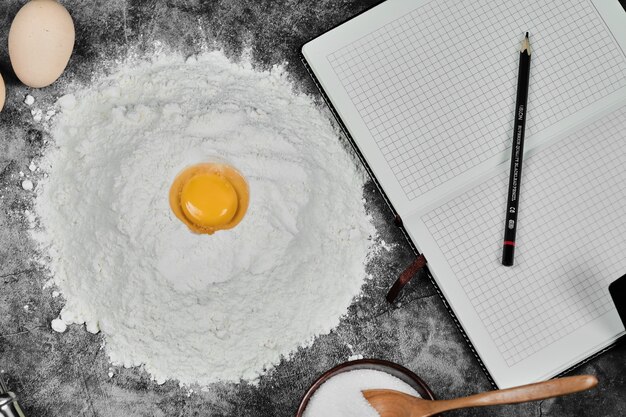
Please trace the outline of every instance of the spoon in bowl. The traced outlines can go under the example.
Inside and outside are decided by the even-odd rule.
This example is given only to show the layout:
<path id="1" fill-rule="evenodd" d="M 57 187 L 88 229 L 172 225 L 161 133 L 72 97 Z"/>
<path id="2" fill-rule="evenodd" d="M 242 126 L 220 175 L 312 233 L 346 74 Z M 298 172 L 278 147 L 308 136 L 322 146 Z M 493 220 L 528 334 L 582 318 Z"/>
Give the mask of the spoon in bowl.
<path id="1" fill-rule="evenodd" d="M 598 382 L 597 377 L 590 375 L 582 375 L 561 378 L 500 390 L 496 390 L 460 398 L 448 400 L 427 400 L 392 390 L 376 389 L 362 391 L 363 395 L 373 408 L 383 417 L 428 417 L 442 412 L 456 409 L 518 403 L 545 399 L 565 395 L 590 389 L 596 386 Z"/>

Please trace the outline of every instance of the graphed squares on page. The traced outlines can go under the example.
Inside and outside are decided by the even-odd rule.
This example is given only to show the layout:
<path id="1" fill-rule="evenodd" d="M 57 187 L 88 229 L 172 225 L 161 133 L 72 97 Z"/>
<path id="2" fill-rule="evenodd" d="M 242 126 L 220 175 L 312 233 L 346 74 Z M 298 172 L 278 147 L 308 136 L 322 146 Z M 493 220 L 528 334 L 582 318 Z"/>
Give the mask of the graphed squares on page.
<path id="1" fill-rule="evenodd" d="M 524 1 L 508 0 L 496 2 L 485 0 L 433 0 L 327 56 L 328 60 L 408 198 L 412 199 L 436 187 L 510 147 L 518 63 L 518 47 L 521 34 L 530 30 L 534 49 L 528 110 L 527 136 L 554 124 L 626 85 L 626 58 L 605 28 L 604 24 L 589 0 Z"/>
<path id="2" fill-rule="evenodd" d="M 612 302 L 606 289 L 610 281 L 622 275 L 626 267 L 626 240 L 626 222 L 615 218 L 623 209 L 622 205 L 626 198 L 626 176 L 623 166 L 626 155 L 623 139 L 626 128 L 626 106 L 576 133 L 528 158 L 525 165 L 517 242 L 516 265 L 513 269 L 500 264 L 502 227 L 504 220 L 503 202 L 508 183 L 508 172 L 501 172 L 422 216 L 424 223 L 449 264 L 476 312 L 508 365 L 515 364 L 610 311 Z"/>

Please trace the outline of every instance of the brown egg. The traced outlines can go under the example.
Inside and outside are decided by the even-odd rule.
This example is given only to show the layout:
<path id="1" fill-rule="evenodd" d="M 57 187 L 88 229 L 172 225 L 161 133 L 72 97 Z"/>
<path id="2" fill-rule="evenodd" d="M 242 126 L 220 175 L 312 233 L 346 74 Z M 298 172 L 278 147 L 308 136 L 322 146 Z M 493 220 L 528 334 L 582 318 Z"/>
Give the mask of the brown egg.
<path id="1" fill-rule="evenodd" d="M 2 77 L 0 73 L 0 111 L 2 110 L 5 102 L 5 96 L 6 94 L 5 89 L 5 85 Z"/>
<path id="2" fill-rule="evenodd" d="M 75 37 L 73 21 L 67 10 L 60 4 L 54 0 L 31 0 L 22 7 L 13 20 L 8 37 L 9 54 L 12 66 L 19 79 L 28 86 L 38 88 L 50 85 L 60 77 L 67 65 L 73 49 Z"/>

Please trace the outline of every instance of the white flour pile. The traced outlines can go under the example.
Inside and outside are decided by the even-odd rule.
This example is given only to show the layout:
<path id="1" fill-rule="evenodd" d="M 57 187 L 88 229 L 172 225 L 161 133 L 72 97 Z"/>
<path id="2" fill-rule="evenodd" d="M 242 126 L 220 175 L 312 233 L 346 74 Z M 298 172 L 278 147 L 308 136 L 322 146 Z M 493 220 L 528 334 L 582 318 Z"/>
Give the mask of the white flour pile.
<path id="1" fill-rule="evenodd" d="M 342 147 L 329 122 L 306 96 L 294 94 L 282 71 L 261 72 L 229 62 L 221 53 L 213 53 L 189 60 L 169 56 L 149 64 L 124 66 L 113 76 L 76 95 L 62 97 L 54 130 L 55 148 L 49 151 L 40 165 L 50 176 L 39 188 L 36 205 L 44 230 L 38 237 L 49 250 L 54 279 L 67 301 L 55 328 L 63 332 L 64 324 L 85 323 L 90 332 L 102 331 L 106 337 L 106 348 L 114 365 L 143 366 L 158 382 L 171 378 L 187 383 L 207 384 L 219 380 L 253 379 L 283 356 L 333 328 L 360 289 L 373 230 L 362 204 L 363 177 Z M 176 174 L 185 167 L 216 155 L 229 161 L 247 177 L 252 195 L 249 210 L 241 224 L 231 231 L 221 231 L 212 236 L 192 234 L 170 211 L 167 192 Z"/>

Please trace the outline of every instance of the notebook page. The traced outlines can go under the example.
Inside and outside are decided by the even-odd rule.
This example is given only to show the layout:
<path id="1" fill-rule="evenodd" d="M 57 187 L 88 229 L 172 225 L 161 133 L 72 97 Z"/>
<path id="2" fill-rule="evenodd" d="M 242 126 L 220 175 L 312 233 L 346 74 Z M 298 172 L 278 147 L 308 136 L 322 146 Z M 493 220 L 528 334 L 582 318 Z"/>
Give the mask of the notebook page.
<path id="1" fill-rule="evenodd" d="M 473 168 L 510 148 L 520 41 L 525 31 L 530 31 L 533 51 L 529 100 L 527 138 L 574 118 L 609 95 L 626 95 L 626 57 L 590 0 L 437 0 L 437 1 L 408 2 L 417 5 L 407 10 L 406 2 L 391 2 L 382 12 L 369 11 L 383 16 L 377 26 L 375 17 L 334 35 L 330 32 L 317 53 L 315 41 L 303 51 L 331 100 L 383 186 L 402 215 L 402 209 L 433 197 L 428 194 L 452 181 L 471 173 Z M 386 8 L 405 8 L 390 21 Z"/>
<path id="2" fill-rule="evenodd" d="M 504 387 L 543 379 L 556 374 L 610 343 L 624 330 L 608 292 L 608 284 L 626 273 L 626 218 L 623 213 L 626 202 L 626 150 L 624 133 L 626 129 L 626 104 L 622 106 L 583 128 L 535 151 L 526 157 L 523 175 L 514 267 L 503 267 L 501 263 L 505 200 L 508 184 L 508 169 L 502 166 L 440 203 L 435 203 L 408 222 L 409 234 L 419 236 L 419 247 L 427 256 L 431 270 L 497 383 Z"/>

